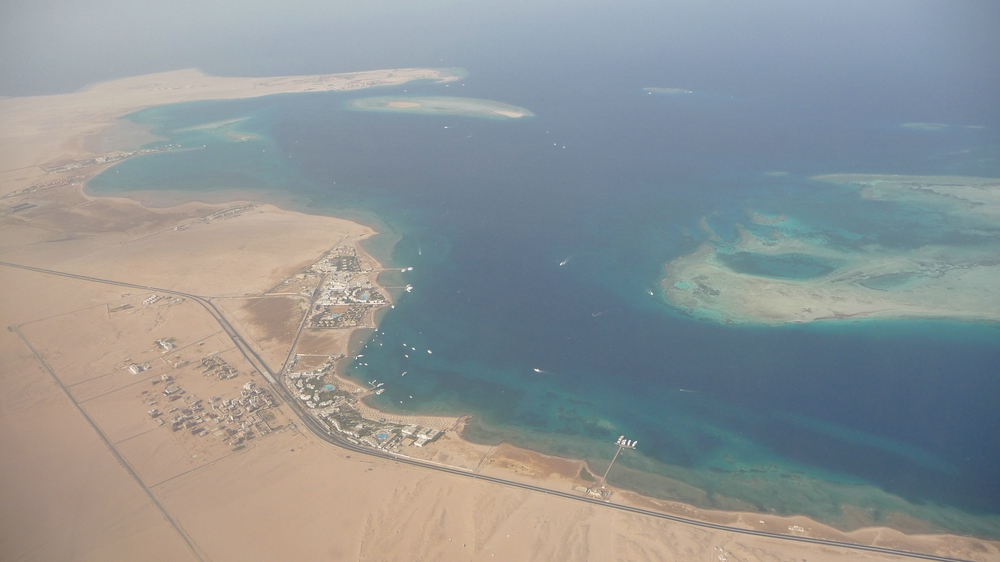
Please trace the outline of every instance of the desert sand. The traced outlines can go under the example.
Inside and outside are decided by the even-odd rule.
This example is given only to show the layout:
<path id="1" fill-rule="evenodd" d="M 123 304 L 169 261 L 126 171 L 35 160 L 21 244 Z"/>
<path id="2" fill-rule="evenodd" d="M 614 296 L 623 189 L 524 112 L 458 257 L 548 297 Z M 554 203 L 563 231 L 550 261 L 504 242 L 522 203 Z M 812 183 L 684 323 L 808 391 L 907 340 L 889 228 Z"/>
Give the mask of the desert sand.
<path id="1" fill-rule="evenodd" d="M 213 77 L 193 69 L 147 75 L 95 84 L 76 93 L 42 96 L 0 99 L 0 126 L 5 130 L 0 139 L 0 180 L 3 186 L 0 196 L 27 185 L 31 178 L 30 167 L 65 160 L 80 160 L 91 152 L 86 147 L 114 126 L 116 118 L 147 107 L 192 101 L 257 97 L 286 93 L 345 90 L 402 84 L 414 80 L 456 81 L 458 74 L 445 69 L 395 69 L 339 74 L 259 78 Z"/>
<path id="2" fill-rule="evenodd" d="M 707 529 L 413 466 L 337 448 L 309 433 L 289 405 L 281 401 L 204 306 L 194 300 L 156 290 L 167 289 L 212 299 L 272 368 L 280 368 L 303 308 L 294 277 L 334 248 L 372 235 L 371 228 L 342 220 L 301 214 L 254 202 L 197 203 L 152 210 L 128 199 L 87 197 L 78 183 L 59 181 L 80 171 L 47 173 L 39 165 L 98 157 L 86 148 L 122 114 L 156 103 L 254 95 L 276 80 L 238 79 L 224 87 L 208 76 L 186 72 L 121 80 L 75 94 L 0 101 L 0 194 L 20 193 L 0 200 L 0 261 L 138 285 L 126 287 L 0 265 L 0 320 L 9 328 L 0 334 L 0 559 L 9 560 L 750 560 L 886 560 L 887 555 Z M 843 540 L 981 561 L 1000 558 L 998 542 L 944 535 L 907 535 L 894 529 L 874 528 L 844 533 L 802 518 L 704 511 L 617 491 L 611 501 L 752 529 Z M 465 469 L 569 492 L 585 484 L 578 461 L 547 457 L 505 445 L 487 448 L 461 440 L 459 419 L 443 438 L 412 454 Z M 318 337 L 311 345 L 327 354 L 347 351 L 348 337 Z M 304 91 L 341 80 L 302 77 L 278 83 Z M 257 390 L 272 395 L 267 406 L 227 406 L 231 400 L 248 400 Z M 170 419 L 188 410 L 192 424 L 173 432 Z M 199 94 L 158 85 L 208 83 Z M 414 69 L 413 77 L 437 77 Z M 107 167 L 96 163 L 87 173 Z"/>

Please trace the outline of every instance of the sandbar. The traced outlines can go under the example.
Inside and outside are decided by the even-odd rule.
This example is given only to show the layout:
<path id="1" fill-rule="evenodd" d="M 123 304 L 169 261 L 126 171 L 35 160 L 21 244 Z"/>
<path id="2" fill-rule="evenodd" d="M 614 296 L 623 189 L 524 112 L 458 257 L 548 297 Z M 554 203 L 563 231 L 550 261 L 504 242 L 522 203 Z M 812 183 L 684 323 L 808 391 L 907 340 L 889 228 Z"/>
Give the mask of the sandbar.
<path id="1" fill-rule="evenodd" d="M 347 107 L 361 111 L 410 113 L 432 115 L 448 115 L 500 119 L 515 119 L 534 116 L 532 112 L 525 108 L 492 100 L 458 97 L 434 96 L 436 97 L 380 97 L 360 98 L 350 101 Z"/>
<path id="2" fill-rule="evenodd" d="M 901 125 L 901 127 L 909 129 L 928 131 L 934 131 L 943 129 L 948 127 L 948 124 L 937 123 L 913 122 L 909 122 Z"/>
<path id="3" fill-rule="evenodd" d="M 693 91 L 681 88 L 663 87 L 647 87 L 642 90 L 651 94 L 664 94 L 668 95 L 685 94 L 689 94 L 693 93 Z"/>

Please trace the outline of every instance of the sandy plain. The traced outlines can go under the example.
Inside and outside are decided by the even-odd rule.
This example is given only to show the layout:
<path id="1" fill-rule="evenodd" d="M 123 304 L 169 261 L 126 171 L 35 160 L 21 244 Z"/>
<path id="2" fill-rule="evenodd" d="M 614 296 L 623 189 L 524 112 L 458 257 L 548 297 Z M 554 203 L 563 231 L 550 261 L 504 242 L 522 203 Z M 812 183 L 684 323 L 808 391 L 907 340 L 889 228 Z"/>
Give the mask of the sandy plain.
<path id="1" fill-rule="evenodd" d="M 834 561 L 895 559 L 887 555 L 706 529 L 412 466 L 336 448 L 305 431 L 290 406 L 279 401 L 264 410 L 256 436 L 237 449 L 211 431 L 201 436 L 159 425 L 148 409 L 193 408 L 240 396 L 249 383 L 266 389 L 266 382 L 207 310 L 193 300 L 148 289 L 124 287 L 0 265 L 0 320 L 11 329 L 0 331 L 0 554 L 1 560 L 790 560 Z M 78 183 L 58 181 L 80 171 L 48 173 L 41 166 L 61 161 L 90 159 L 118 116 L 149 105 L 210 98 L 236 97 L 388 80 L 386 71 L 343 77 L 280 79 L 216 79 L 191 72 L 169 73 L 102 84 L 76 94 L 0 101 L 0 194 L 20 193 L 0 200 L 0 261 L 193 294 L 219 302 L 242 336 L 279 367 L 299 306 L 293 296 L 264 296 L 335 246 L 372 235 L 369 227 L 333 218 L 304 215 L 253 202 L 197 203 L 152 210 L 128 199 L 87 197 Z M 872 544 L 974 560 L 998 560 L 1000 545 L 994 541 L 873 528 L 844 533 L 802 518 L 701 510 L 618 491 L 611 500 L 744 528 Z M 486 447 L 462 441 L 458 423 L 441 439 L 413 455 L 565 491 L 586 484 L 578 461 L 548 457 L 505 445 Z M 207 357 L 221 358 L 239 374 L 222 379 L 201 365 Z M 346 348 L 349 337 L 318 338 L 312 345 L 328 354 Z M 180 401 L 162 395 L 170 383 L 183 388 Z M 133 376 L 126 366 L 147 363 L 150 368 Z M 431 71 L 412 70 L 412 78 L 439 77 Z M 155 340 L 170 340 L 174 347 L 165 351 Z"/>

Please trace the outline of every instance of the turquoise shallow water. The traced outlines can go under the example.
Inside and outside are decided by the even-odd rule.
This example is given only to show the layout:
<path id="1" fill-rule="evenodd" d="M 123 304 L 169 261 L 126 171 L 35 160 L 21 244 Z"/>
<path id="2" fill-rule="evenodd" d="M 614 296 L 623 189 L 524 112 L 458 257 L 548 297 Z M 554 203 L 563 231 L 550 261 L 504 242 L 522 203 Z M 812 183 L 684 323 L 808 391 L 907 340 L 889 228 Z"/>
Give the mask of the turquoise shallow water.
<path id="1" fill-rule="evenodd" d="M 854 190 L 807 179 L 820 172 L 951 173 L 963 164 L 926 158 L 969 140 L 943 136 L 888 149 L 895 130 L 878 134 L 861 119 L 849 122 L 721 95 L 643 96 L 644 80 L 577 91 L 571 85 L 555 90 L 530 76 L 515 84 L 471 76 L 467 95 L 529 107 L 536 118 L 504 121 L 444 116 L 348 112 L 349 99 L 374 93 L 310 94 L 154 108 L 132 115 L 185 149 L 124 162 L 89 183 L 94 193 L 146 190 L 199 194 L 241 189 L 304 210 L 359 218 L 385 231 L 368 248 L 388 265 L 415 267 L 401 277 L 415 286 L 385 318 L 352 377 L 387 382 L 378 406 L 406 412 L 474 413 L 466 437 L 483 442 L 510 441 L 542 451 L 590 460 L 596 471 L 607 465 L 619 433 L 640 441 L 638 452 L 624 455 L 610 482 L 703 506 L 805 514 L 843 525 L 842 505 L 859 506 L 877 523 L 896 511 L 916 515 L 943 529 L 1000 537 L 1000 439 L 995 404 L 1000 395 L 998 326 L 935 322 L 882 321 L 788 327 L 727 326 L 686 317 L 663 303 L 656 288 L 663 263 L 693 250 L 705 239 L 697 224 L 702 216 L 726 242 L 737 241 L 737 223 L 752 231 L 770 229 L 849 252 L 874 243 L 901 250 L 931 243 L 983 244 L 929 208 L 862 200 Z M 828 130 L 793 161 L 769 156 L 786 144 L 750 147 L 733 139 L 752 136 L 764 123 L 790 130 Z M 837 265 L 796 256 L 765 259 L 734 254 L 734 265 L 760 274 L 803 279 L 822 275 Z M 774 226 L 750 225 L 751 211 L 788 217 Z M 443 95 L 443 84 L 407 85 L 408 94 Z M 234 118 L 247 118 L 217 131 L 180 129 Z"/>
<path id="2" fill-rule="evenodd" d="M 836 263 L 804 254 L 795 253 L 772 255 L 766 255 L 749 252 L 736 252 L 728 254 L 723 253 L 718 255 L 718 259 L 729 268 L 740 273 L 771 278 L 804 280 L 822 276 L 834 271 L 837 267 Z"/>

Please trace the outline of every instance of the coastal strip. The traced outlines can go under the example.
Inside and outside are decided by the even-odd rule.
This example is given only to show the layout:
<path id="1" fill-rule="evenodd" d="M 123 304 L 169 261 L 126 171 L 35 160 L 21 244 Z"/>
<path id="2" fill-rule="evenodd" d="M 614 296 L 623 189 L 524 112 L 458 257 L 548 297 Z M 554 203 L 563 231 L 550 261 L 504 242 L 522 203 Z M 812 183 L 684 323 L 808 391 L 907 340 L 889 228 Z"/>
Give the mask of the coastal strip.
<path id="1" fill-rule="evenodd" d="M 250 98 L 289 93 L 360 90 L 373 87 L 398 85 L 417 80 L 454 81 L 460 78 L 461 69 L 403 68 L 332 74 L 258 78 L 210 76 L 194 69 L 172 71 L 102 82 L 70 94 L 7 98 L 0 99 L 0 114 L 4 129 L 0 137 L 0 196 L 29 186 L 27 182 L 37 177 L 32 168 L 52 162 L 82 160 L 93 153 L 88 149 L 88 140 L 101 135 L 113 126 L 116 119 L 133 112 L 155 106 L 197 101 Z"/>
<path id="2" fill-rule="evenodd" d="M 892 555 L 907 558 L 948 562 L 969 562 L 964 559 L 863 544 L 805 536 L 784 534 L 714 523 L 641 508 L 630 505 L 611 503 L 604 499 L 595 498 L 488 475 L 365 446 L 355 440 L 338 435 L 304 410 L 299 402 L 276 380 L 277 374 L 269 369 L 258 353 L 250 347 L 210 301 L 197 295 L 165 289 L 72 274 L 4 262 L 0 262 L 0 266 L 16 268 L 52 275 L 63 276 L 86 281 L 170 294 L 193 300 L 205 308 L 219 324 L 248 361 L 265 377 L 273 389 L 285 399 L 285 403 L 298 410 L 299 418 L 317 437 L 342 448 L 358 453 L 380 457 L 415 466 L 558 497 L 698 527 L 740 534 Z M 155 498 L 123 460 L 119 458 L 120 462 L 125 466 L 155 502 Z M 27 341 L 22 333 L 14 329 L 29 347 L 34 355 L 40 359 L 40 355 Z M 63 385 L 48 365 L 42 363 L 58 384 Z M 91 425 L 103 436 L 102 432 L 91 421 Z M 105 437 L 106 444 L 114 450 Z M 86 416 L 85 411 L 76 406 Z M 189 542 L 193 552 L 195 547 Z M 65 392 L 72 397 L 63 386 Z"/>
<path id="3" fill-rule="evenodd" d="M 116 314 L 156 313 L 155 306 L 168 306 L 153 298 L 170 294 L 170 306 L 183 307 L 184 298 L 202 308 L 220 331 L 200 341 L 228 340 L 232 347 L 218 351 L 235 356 L 264 377 L 270 387 L 295 414 L 295 419 L 324 441 L 335 438 L 345 450 L 412 465 L 417 464 L 458 475 L 472 475 L 476 479 L 531 490 L 548 496 L 585 501 L 592 505 L 607 505 L 583 494 L 520 481 L 516 477 L 476 472 L 486 459 L 509 459 L 510 452 L 485 451 L 472 468 L 443 466 L 439 456 L 426 459 L 400 455 L 366 444 L 354 444 L 320 423 L 279 378 L 288 370 L 281 359 L 296 355 L 277 353 L 277 362 L 267 354 L 276 348 L 267 342 L 266 330 L 253 335 L 252 312 L 241 322 L 232 321 L 222 304 L 245 299 L 244 305 L 231 308 L 240 311 L 274 302 L 293 303 L 311 299 L 305 316 L 295 317 L 300 334 L 310 321 L 336 323 L 338 318 L 315 309 L 326 281 L 316 284 L 307 297 L 283 283 L 319 263 L 333 264 L 350 257 L 351 248 L 360 265 L 367 257 L 353 243 L 374 233 L 360 225 L 326 217 L 314 217 L 251 202 L 216 205 L 189 203 L 175 208 L 152 210 L 113 197 L 91 198 L 83 194 L 80 183 L 70 181 L 43 189 L 23 190 L 43 180 L 56 182 L 81 171 L 71 163 L 94 161 L 84 167 L 96 174 L 111 164 L 96 159 L 109 157 L 87 151 L 82 140 L 109 128 L 116 117 L 134 110 L 135 106 L 94 117 L 64 116 L 71 125 L 63 129 L 52 125 L 37 137 L 25 128 L 4 130 L 0 135 L 4 147 L 24 143 L 25 149 L 4 155 L 4 162 L 14 164 L 0 172 L 0 193 L 17 193 L 4 203 L 3 221 L 8 234 L 2 243 L 6 266 L 56 277 L 120 287 L 131 292 L 120 301 L 105 303 L 108 322 L 115 326 Z M 456 446 L 459 424 L 434 440 L 428 438 L 421 450 L 441 452 Z M 242 247 L 251 232 L 261 256 L 245 263 L 234 250 Z M 370 293 L 343 291 L 344 297 L 366 302 L 381 286 L 371 277 Z M 620 509 L 664 519 L 662 511 L 617 505 Z M 157 367 L 176 374 L 189 367 L 162 361 Z M 348 337 L 325 350 L 346 355 Z M 787 519 L 760 515 L 762 519 L 793 530 Z M 736 532 L 743 527 L 710 523 L 705 527 Z M 358 408 L 362 418 L 384 414 L 362 407 Z M 52 173 L 41 167 L 60 162 L 69 162 Z M 783 533 L 756 530 L 746 534 L 767 536 Z M 328 307 L 358 305 L 347 301 L 336 303 L 336 296 Z M 884 531 L 902 542 L 908 538 L 901 533 Z M 211 347 L 205 349 L 201 361 L 213 356 Z M 6 122 L 10 106 L 0 103 Z M 342 326 L 348 334 L 363 326 Z M 309 354 L 302 354 L 301 361 L 318 361 Z M 373 316 L 378 306 L 362 305 Z M 832 545 L 837 541 L 803 536 Z M 369 275 L 384 267 L 373 263 Z M 330 353 L 317 353 L 324 358 L 321 365 L 330 359 Z M 656 502 L 647 497 L 629 501 Z M 70 368 L 52 363 L 57 371 Z M 294 432 L 295 422 L 283 425 Z M 121 279 L 107 279 L 109 271 Z M 556 480 L 561 487 L 571 480 Z M 47 154 L 41 158 L 31 158 L 31 154 Z M 816 528 L 834 532 L 817 523 Z M 193 95 L 181 101 L 199 99 Z M 244 392 L 256 392 L 251 385 Z M 86 340 L 82 346 L 95 347 Z M 388 299 L 380 305 L 392 306 Z"/>

